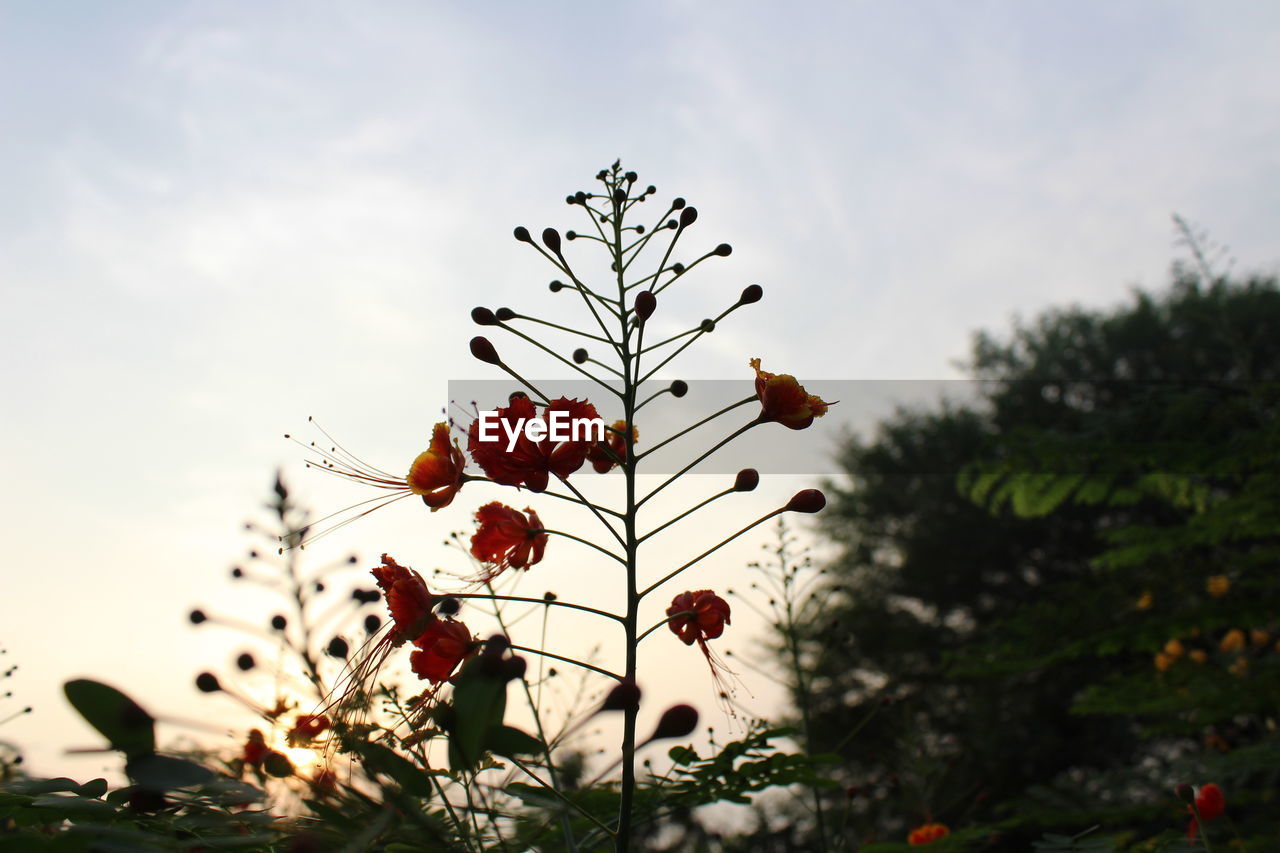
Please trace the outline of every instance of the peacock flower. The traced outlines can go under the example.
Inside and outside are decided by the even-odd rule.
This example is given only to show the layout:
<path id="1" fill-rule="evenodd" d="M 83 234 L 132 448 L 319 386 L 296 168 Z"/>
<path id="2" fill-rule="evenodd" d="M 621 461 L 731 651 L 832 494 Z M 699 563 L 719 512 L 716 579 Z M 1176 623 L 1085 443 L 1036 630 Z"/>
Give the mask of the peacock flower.
<path id="1" fill-rule="evenodd" d="M 483 582 L 491 580 L 507 568 L 527 569 L 542 560 L 548 537 L 535 511 L 530 508 L 525 509 L 526 515 L 499 502 L 492 502 L 481 507 L 474 516 L 479 527 L 471 539 L 470 554 L 491 567 L 478 579 Z"/>
<path id="2" fill-rule="evenodd" d="M 411 493 L 421 496 L 424 503 L 434 511 L 450 504 L 464 482 L 465 456 L 456 441 L 450 441 L 450 432 L 447 423 L 441 422 L 434 425 L 432 438 L 427 450 L 418 455 L 413 462 L 405 481 L 406 486 Z"/>
<path id="3" fill-rule="evenodd" d="M 1255 628 L 1250 630 L 1249 635 L 1251 645 L 1257 648 L 1262 648 L 1266 646 L 1270 643 L 1270 635 L 1266 630 Z"/>
<path id="4" fill-rule="evenodd" d="M 392 557 L 384 553 L 381 558 L 382 565 L 371 570 L 378 585 L 382 590 L 395 628 L 393 635 L 393 645 L 398 646 L 406 640 L 420 635 L 436 617 L 433 612 L 437 599 L 428 590 L 425 582 L 416 571 L 399 565 Z"/>
<path id="5" fill-rule="evenodd" d="M 594 406 L 588 401 L 562 397 L 550 402 L 539 416 L 536 405 L 524 394 L 512 394 L 508 407 L 496 409 L 496 423 L 488 422 L 493 438 L 485 439 L 479 417 L 469 428 L 468 449 L 473 459 L 492 481 L 504 485 L 526 487 L 535 492 L 544 492 L 552 474 L 563 481 L 582 466 L 594 441 L 589 429 L 573 429 L 583 423 L 602 423 Z M 536 440 L 527 435 L 526 422 L 537 419 L 542 421 L 542 439 Z M 564 441 L 553 437 L 567 423 L 570 428 L 570 437 Z"/>
<path id="6" fill-rule="evenodd" d="M 1163 648 L 1164 653 L 1175 661 L 1181 658 L 1186 653 L 1183 645 L 1179 639 L 1175 638 L 1168 641 Z"/>
<path id="7" fill-rule="evenodd" d="M 1160 672 L 1166 672 L 1176 660 L 1162 651 L 1155 655 L 1153 663 L 1155 668 Z"/>
<path id="8" fill-rule="evenodd" d="M 297 746 L 311 741 L 331 727 L 331 722 L 325 714 L 308 715 L 298 715 L 293 727 L 287 735 L 288 741 L 291 746 Z"/>
<path id="9" fill-rule="evenodd" d="M 595 471 L 602 474 L 609 472 L 618 464 L 625 461 L 627 457 L 626 424 L 624 420 L 617 420 L 607 432 L 607 438 L 605 442 L 592 444 L 588 452 L 586 458 L 592 465 Z M 631 432 L 631 442 L 633 446 L 638 440 L 639 434 L 637 429 L 633 426 Z"/>
<path id="10" fill-rule="evenodd" d="M 410 654 L 410 667 L 420 678 L 439 684 L 449 679 L 453 671 L 471 652 L 474 646 L 471 633 L 463 623 L 449 619 L 433 619 L 422 634 L 412 642 L 416 649 Z"/>
<path id="11" fill-rule="evenodd" d="M 719 638 L 730 621 L 730 606 L 725 600 L 710 590 L 700 590 L 681 593 L 675 596 L 667 610 L 668 625 L 674 634 L 687 645 L 697 644 L 708 664 L 720 698 L 727 704 L 728 697 L 734 692 L 730 678 L 735 675 L 708 646 L 707 640 Z"/>
<path id="12" fill-rule="evenodd" d="M 1145 590 L 1138 599 L 1135 604 L 1135 609 L 1139 611 L 1144 611 L 1149 610 L 1153 606 L 1154 600 L 1153 593 L 1149 590 Z"/>
<path id="13" fill-rule="evenodd" d="M 807 428 L 815 418 L 825 415 L 829 406 L 834 403 L 828 403 L 816 396 L 808 394 L 793 376 L 786 374 L 774 374 L 760 370 L 761 359 L 753 358 L 748 363 L 756 371 L 755 390 L 762 405 L 759 420 L 763 422 L 773 421 L 795 430 Z"/>
<path id="14" fill-rule="evenodd" d="M 919 846 L 929 844 L 939 840 L 949 835 L 951 830 L 944 824 L 938 823 L 927 823 L 911 830 L 908 836 L 908 845 Z"/>
<path id="15" fill-rule="evenodd" d="M 730 605 L 709 589 L 693 592 L 686 592 L 676 595 L 667 611 L 669 628 L 687 645 L 720 637 L 730 621 Z"/>
<path id="16" fill-rule="evenodd" d="M 1225 798 L 1219 786 L 1213 783 L 1208 783 L 1199 788 L 1194 799 L 1194 809 L 1189 805 L 1186 810 L 1193 815 L 1189 823 L 1186 834 L 1188 839 L 1194 839 L 1198 833 L 1198 827 L 1197 812 L 1200 821 L 1211 821 L 1221 816 L 1225 811 Z"/>

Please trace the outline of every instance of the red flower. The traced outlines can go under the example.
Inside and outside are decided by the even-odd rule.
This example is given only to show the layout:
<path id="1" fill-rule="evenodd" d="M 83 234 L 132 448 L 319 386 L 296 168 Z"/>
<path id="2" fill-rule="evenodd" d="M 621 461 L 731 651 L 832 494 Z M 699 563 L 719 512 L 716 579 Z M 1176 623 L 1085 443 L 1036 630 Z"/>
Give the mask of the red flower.
<path id="1" fill-rule="evenodd" d="M 728 705 L 728 697 L 734 693 L 734 687 L 729 677 L 735 674 L 709 649 L 706 640 L 719 638 L 730 621 L 730 608 L 727 602 L 710 590 L 686 592 L 676 595 L 667 611 L 669 628 L 687 645 L 692 645 L 696 642 L 709 665 L 718 693 L 728 712 L 733 712 Z"/>
<path id="2" fill-rule="evenodd" d="M 1221 816 L 1225 810 L 1225 798 L 1219 786 L 1213 783 L 1209 783 L 1200 787 L 1195 797 L 1195 810 L 1188 806 L 1187 810 L 1193 814 L 1186 833 L 1189 839 L 1195 838 L 1198 833 L 1198 823 L 1195 813 L 1199 811 L 1199 819 L 1206 821 L 1213 820 Z"/>
<path id="3" fill-rule="evenodd" d="M 949 835 L 950 831 L 946 825 L 939 823 L 928 823 L 911 830 L 908 836 L 908 844 L 917 846 L 928 844 L 941 839 Z"/>
<path id="4" fill-rule="evenodd" d="M 305 743 L 314 740 L 318 735 L 331 728 L 331 722 L 326 715 L 320 714 L 318 715 L 299 715 L 288 735 L 288 740 L 291 746 L 296 746 L 301 743 Z"/>
<path id="5" fill-rule="evenodd" d="M 606 442 L 592 444 L 588 451 L 586 458 L 590 461 L 595 471 L 602 474 L 609 472 L 618 464 L 626 460 L 627 454 L 625 437 L 626 425 L 625 421 L 618 419 L 606 433 Z M 638 439 L 638 431 L 633 425 L 631 433 L 633 446 Z"/>
<path id="6" fill-rule="evenodd" d="M 434 619 L 413 643 L 417 648 L 410 656 L 410 664 L 413 672 L 422 678 L 438 684 L 447 680 L 459 663 L 469 655 L 473 646 L 471 633 L 463 623 L 451 620 Z"/>
<path id="7" fill-rule="evenodd" d="M 548 538 L 536 513 L 530 508 L 525 509 L 527 516 L 499 502 L 492 502 L 480 508 L 474 516 L 479 527 L 471 539 L 470 551 L 473 557 L 494 567 L 478 579 L 487 582 L 509 567 L 526 569 L 542 560 Z"/>
<path id="8" fill-rule="evenodd" d="M 829 404 L 816 396 L 808 394 L 793 376 L 786 374 L 774 374 L 760 370 L 761 359 L 754 358 L 748 363 L 756 372 L 755 389 L 762 406 L 760 421 L 775 421 L 791 429 L 799 430 L 809 427 L 815 418 L 826 414 Z"/>
<path id="9" fill-rule="evenodd" d="M 272 751 L 267 747 L 263 733 L 256 728 L 250 731 L 242 752 L 242 760 L 246 765 L 259 766 Z"/>
<path id="10" fill-rule="evenodd" d="M 510 398 L 509 407 L 497 409 L 497 423 L 489 422 L 491 434 L 497 437 L 492 440 L 482 440 L 479 419 L 471 424 L 468 439 L 468 451 L 490 479 L 502 485 L 524 486 L 535 492 L 545 491 L 551 474 L 563 480 L 581 467 L 593 442 L 594 436 L 578 426 L 577 440 L 573 440 L 573 427 L 583 421 L 599 421 L 599 416 L 592 403 L 562 397 L 550 402 L 539 417 L 535 404 L 527 396 L 516 394 Z M 542 420 L 545 437 L 535 442 L 525 432 L 525 422 L 535 419 Z M 553 430 L 570 431 L 570 440 L 552 440 Z M 513 445 L 509 439 L 512 434 L 517 435 Z"/>
<path id="11" fill-rule="evenodd" d="M 411 466 L 405 482 L 410 492 L 421 496 L 425 504 L 433 510 L 448 506 L 462 485 L 465 457 L 456 442 L 450 442 L 448 424 L 441 422 L 435 425 L 429 448 L 417 456 Z"/>
<path id="12" fill-rule="evenodd" d="M 388 609 L 395 626 L 394 645 L 399 645 L 407 639 L 420 635 L 436 617 L 432 611 L 436 599 L 428 590 L 424 581 L 416 571 L 401 566 L 390 556 L 382 554 L 382 565 L 374 568 L 372 572 L 385 597 Z"/>
<path id="13" fill-rule="evenodd" d="M 730 608 L 727 602 L 708 589 L 694 592 L 686 592 L 676 595 L 667 611 L 669 628 L 687 645 L 693 645 L 695 641 L 701 643 L 721 636 L 726 625 L 730 623 Z"/>

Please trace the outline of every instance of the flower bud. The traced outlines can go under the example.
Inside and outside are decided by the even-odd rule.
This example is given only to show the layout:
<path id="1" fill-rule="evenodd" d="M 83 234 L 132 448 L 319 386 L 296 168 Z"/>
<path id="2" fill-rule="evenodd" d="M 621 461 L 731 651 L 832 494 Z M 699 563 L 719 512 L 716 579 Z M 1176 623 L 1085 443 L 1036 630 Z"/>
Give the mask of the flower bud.
<path id="1" fill-rule="evenodd" d="M 683 209 L 686 205 L 686 201 L 683 197 L 678 197 L 672 201 L 671 206 L 672 210 L 678 210 Z"/>
<path id="2" fill-rule="evenodd" d="M 648 319 L 653 313 L 656 308 L 656 298 L 652 292 L 653 291 L 645 290 L 639 293 L 635 300 L 634 306 L 636 314 L 642 322 Z"/>
<path id="3" fill-rule="evenodd" d="M 651 195 L 656 193 L 657 189 L 655 185 L 649 185 L 645 191 L 645 195 Z"/>
<path id="4" fill-rule="evenodd" d="M 545 245 L 555 254 L 560 254 L 561 248 L 561 240 L 559 232 L 556 229 L 548 227 L 542 233 L 542 239 Z"/>
<path id="5" fill-rule="evenodd" d="M 729 256 L 732 252 L 732 248 L 730 244 L 724 243 L 720 243 L 714 250 L 714 254 L 718 256 L 725 257 Z"/>
<path id="6" fill-rule="evenodd" d="M 572 355 L 573 361 L 577 364 L 582 364 L 586 362 L 588 358 L 588 351 L 584 348 L 576 348 Z"/>
<path id="7" fill-rule="evenodd" d="M 753 491 L 758 487 L 760 479 L 759 472 L 755 469 L 749 467 L 738 472 L 736 476 L 733 489 L 737 492 L 749 492 Z"/>
<path id="8" fill-rule="evenodd" d="M 688 384 L 683 380 L 674 380 L 669 387 L 670 392 L 673 397 L 680 398 L 686 395 L 688 391 Z"/>
<path id="9" fill-rule="evenodd" d="M 478 336 L 471 339 L 470 344 L 470 350 L 473 356 L 483 362 L 496 365 L 502 363 L 495 349 L 490 341 L 486 337 Z"/>
<path id="10" fill-rule="evenodd" d="M 613 200 L 618 204 L 623 204 L 626 200 L 627 196 L 626 191 L 619 188 L 614 191 L 613 196 Z"/>
<path id="11" fill-rule="evenodd" d="M 460 600 L 453 596 L 444 596 L 436 605 L 435 609 L 437 613 L 443 616 L 454 616 L 460 611 L 461 605 Z"/>
<path id="12" fill-rule="evenodd" d="M 471 317 L 474 322 L 479 325 L 486 326 L 495 325 L 497 320 L 493 312 L 489 309 L 485 307 L 477 307 L 472 309 L 471 313 Z"/>
<path id="13" fill-rule="evenodd" d="M 553 293 L 557 292 L 565 287 L 563 283 L 557 280 L 556 280 L 549 283 L 549 288 Z"/>
<path id="14" fill-rule="evenodd" d="M 233 579 L 239 579 L 244 576 L 244 572 L 242 568 L 238 567 L 233 567 L 231 571 L 231 575 Z"/>
<path id="15" fill-rule="evenodd" d="M 570 230 L 566 232 L 565 237 L 567 240 L 572 241 L 576 240 L 577 236 L 576 231 Z"/>
<path id="16" fill-rule="evenodd" d="M 576 203 L 581 204 L 585 204 L 586 199 L 586 195 L 584 191 L 579 191 L 574 194 L 574 199 Z"/>
<path id="17" fill-rule="evenodd" d="M 763 295 L 763 290 L 761 286 L 757 284 L 751 284 L 743 290 L 739 300 L 739 304 L 752 304 L 759 301 Z"/>
<path id="18" fill-rule="evenodd" d="M 507 307 L 501 307 L 496 311 L 495 316 L 496 320 L 500 322 L 506 322 L 514 319 L 517 315 L 513 310 Z"/>
<path id="19" fill-rule="evenodd" d="M 624 680 L 610 690 L 600 708 L 600 712 L 634 710 L 638 709 L 642 691 L 634 681 Z"/>
<path id="20" fill-rule="evenodd" d="M 710 333 L 714 331 L 716 327 L 715 321 L 709 318 L 707 318 L 700 322 L 700 330 L 704 333 Z"/>
<path id="21" fill-rule="evenodd" d="M 189 614 L 189 621 L 194 625 L 198 625 L 208 620 L 206 615 L 201 609 L 193 609 Z"/>
<path id="22" fill-rule="evenodd" d="M 1195 798 L 1192 786 L 1184 782 L 1176 785 L 1174 789 L 1175 796 L 1179 799 L 1187 803 L 1193 803 Z"/>
<path id="23" fill-rule="evenodd" d="M 638 178 L 638 174 L 634 171 L 629 171 L 624 174 L 624 179 L 630 183 L 634 183 Z"/>
<path id="24" fill-rule="evenodd" d="M 690 705 L 684 704 L 677 704 L 666 710 L 661 717 L 650 740 L 654 740 L 685 737 L 690 734 L 696 729 L 699 717 L 698 711 Z"/>
<path id="25" fill-rule="evenodd" d="M 523 658 L 513 656 L 503 662 L 503 667 L 502 676 L 507 680 L 517 680 L 523 678 L 527 669 L 527 661 Z"/>
<path id="26" fill-rule="evenodd" d="M 510 646 L 510 641 L 504 634 L 494 634 L 488 639 L 484 645 L 483 655 L 487 657 L 501 657 Z"/>
<path id="27" fill-rule="evenodd" d="M 252 655 L 248 652 L 244 652 L 239 655 L 236 660 L 237 667 L 242 671 L 247 671 L 251 670 L 255 667 L 256 663 Z"/>
<path id="28" fill-rule="evenodd" d="M 198 675 L 195 681 L 196 686 L 201 692 L 210 693 L 221 691 L 221 686 L 218 679 L 214 674 L 207 672 L 203 672 Z"/>
<path id="29" fill-rule="evenodd" d="M 327 645 L 326 651 L 330 656 L 341 659 L 346 659 L 349 653 L 349 645 L 343 637 L 334 636 Z"/>
<path id="30" fill-rule="evenodd" d="M 519 241 L 528 243 L 532 243 L 532 239 L 530 233 L 526 227 L 522 226 L 519 226 L 515 228 L 513 233 L 515 238 Z"/>
<path id="31" fill-rule="evenodd" d="M 825 495 L 819 489 L 807 489 L 796 493 L 784 508 L 787 511 L 807 513 L 817 513 L 827 505 Z"/>
<path id="32" fill-rule="evenodd" d="M 283 631 L 287 626 L 287 620 L 285 616 L 277 614 L 278 615 L 273 616 L 270 622 L 272 629 L 279 631 Z"/>
<path id="33" fill-rule="evenodd" d="M 681 212 L 679 219 L 679 224 L 681 228 L 685 228 L 693 224 L 697 218 L 697 209 L 693 207 L 686 207 Z"/>
<path id="34" fill-rule="evenodd" d="M 367 633 L 372 634 L 380 629 L 382 622 L 381 618 L 375 614 L 370 614 L 365 617 L 363 625 Z"/>

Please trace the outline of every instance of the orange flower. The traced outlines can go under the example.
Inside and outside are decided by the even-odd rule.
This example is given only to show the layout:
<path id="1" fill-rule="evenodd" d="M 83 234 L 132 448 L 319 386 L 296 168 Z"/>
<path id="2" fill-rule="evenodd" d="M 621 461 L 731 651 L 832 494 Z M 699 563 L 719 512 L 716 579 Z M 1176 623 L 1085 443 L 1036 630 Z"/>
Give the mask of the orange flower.
<path id="1" fill-rule="evenodd" d="M 433 511 L 449 505 L 467 478 L 463 471 L 466 459 L 456 442 L 450 442 L 448 423 L 435 423 L 428 449 L 414 458 L 406 477 L 396 477 L 356 457 L 337 444 L 328 433 L 321 429 L 325 437 L 335 443 L 327 449 L 313 442 L 305 447 L 319 458 L 308 460 L 308 465 L 355 482 L 376 487 L 397 494 L 329 528 L 326 533 L 399 499 L 418 494 Z M 364 501 L 333 516 L 365 505 L 371 501 Z"/>
<path id="2" fill-rule="evenodd" d="M 1225 811 L 1225 798 L 1219 786 L 1213 783 L 1209 783 L 1200 787 L 1195 797 L 1195 810 L 1188 805 L 1187 809 L 1193 816 L 1190 820 L 1186 834 L 1189 839 L 1194 839 L 1198 832 L 1198 821 L 1194 814 L 1199 813 L 1199 819 L 1205 821 L 1213 820 L 1221 816 Z"/>
<path id="3" fill-rule="evenodd" d="M 1230 589 L 1230 581 L 1228 577 L 1220 574 L 1211 576 L 1206 579 L 1206 591 L 1213 597 L 1220 598 L 1226 595 Z"/>
<path id="4" fill-rule="evenodd" d="M 911 830 L 908 836 L 908 844 L 916 846 L 930 844 L 949 835 L 950 831 L 946 825 L 939 823 L 928 823 Z"/>
<path id="5" fill-rule="evenodd" d="M 499 502 L 492 502 L 480 508 L 475 515 L 478 529 L 471 539 L 470 551 L 473 557 L 494 567 L 478 579 L 486 583 L 509 567 L 526 569 L 542 560 L 548 538 L 535 511 L 526 507 L 527 516 Z"/>
<path id="6" fill-rule="evenodd" d="M 435 425 L 429 448 L 414 459 L 405 481 L 409 491 L 422 497 L 424 503 L 434 511 L 450 504 L 463 483 L 463 470 L 465 466 L 465 457 L 456 442 L 450 442 L 448 424 L 441 422 Z"/>
<path id="7" fill-rule="evenodd" d="M 469 655 L 473 646 L 471 633 L 463 623 L 451 620 L 434 619 L 420 636 L 413 641 L 416 650 L 410 654 L 410 664 L 413 672 L 422 678 L 438 684 L 447 680 L 459 663 Z"/>
<path id="8" fill-rule="evenodd" d="M 791 429 L 799 430 L 809 427 L 815 418 L 825 415 L 830 404 L 816 396 L 808 394 L 793 376 L 785 374 L 774 374 L 760 370 L 761 359 L 753 358 L 748 362 L 756 372 L 755 391 L 762 404 L 760 421 L 775 421 Z"/>
<path id="9" fill-rule="evenodd" d="M 586 459 L 590 461 L 595 471 L 602 474 L 609 472 L 618 464 L 626 460 L 627 454 L 625 437 L 626 425 L 625 421 L 618 419 L 606 433 L 606 442 L 592 444 L 587 453 Z M 633 446 L 638 439 L 639 433 L 633 425 L 631 434 Z"/>
<path id="10" fill-rule="evenodd" d="M 299 715 L 293 727 L 288 734 L 288 740 L 291 746 L 296 746 L 301 743 L 305 743 L 314 740 L 318 735 L 331 728 L 331 722 L 326 715 L 321 714 L 317 715 Z"/>
<path id="11" fill-rule="evenodd" d="M 475 461 L 492 481 L 503 485 L 524 486 L 535 492 L 545 491 L 551 474 L 563 480 L 583 466 L 594 437 L 578 432 L 578 440 L 553 441 L 553 414 L 565 413 L 566 418 L 558 421 L 560 428 L 583 421 L 599 421 L 599 416 L 592 403 L 562 397 L 550 402 L 539 416 L 535 404 L 524 394 L 512 394 L 508 407 L 497 409 L 497 424 L 491 426 L 497 440 L 482 440 L 479 418 L 469 428 L 468 450 Z M 525 422 L 539 418 L 545 423 L 543 439 L 535 441 L 525 433 Z M 517 435 L 513 446 L 508 439 L 511 434 Z"/>
<path id="12" fill-rule="evenodd" d="M 1245 647 L 1246 642 L 1244 633 L 1239 629 L 1231 629 L 1224 635 L 1219 644 L 1220 651 L 1227 653 L 1239 651 Z"/>
<path id="13" fill-rule="evenodd" d="M 417 572 L 400 565 L 386 553 L 381 556 L 382 565 L 371 570 L 384 595 L 390 615 L 395 626 L 393 645 L 398 646 L 406 640 L 420 635 L 436 617 L 432 611 L 437 599 L 428 590 L 425 582 Z"/>

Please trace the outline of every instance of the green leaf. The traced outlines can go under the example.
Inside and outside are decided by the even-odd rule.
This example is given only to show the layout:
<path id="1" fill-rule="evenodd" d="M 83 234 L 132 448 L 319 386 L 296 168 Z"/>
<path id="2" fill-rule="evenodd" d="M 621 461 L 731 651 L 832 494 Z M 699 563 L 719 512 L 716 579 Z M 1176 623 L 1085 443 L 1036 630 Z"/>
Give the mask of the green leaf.
<path id="1" fill-rule="evenodd" d="M 480 760 L 487 732 L 493 726 L 500 726 L 505 712 L 506 698 L 506 680 L 485 671 L 486 661 L 482 658 L 474 658 L 465 665 L 460 673 L 453 692 L 453 705 L 455 721 L 449 742 L 450 767 L 455 771 L 474 767 Z"/>
<path id="2" fill-rule="evenodd" d="M 30 807 L 56 810 L 60 817 L 70 820 L 81 818 L 112 818 L 116 813 L 115 807 L 99 799 L 59 794 L 47 794 L 34 798 Z"/>
<path id="3" fill-rule="evenodd" d="M 173 756 L 159 755 L 146 755 L 127 762 L 126 771 L 129 776 L 141 785 L 152 790 L 163 791 L 200 785 L 210 781 L 214 778 L 214 772 L 194 762 Z"/>
<path id="4" fill-rule="evenodd" d="M 510 726 L 503 725 L 490 730 L 486 739 L 486 748 L 495 754 L 512 758 L 518 755 L 532 755 L 544 752 L 544 746 L 540 740 L 521 730 Z"/>
<path id="5" fill-rule="evenodd" d="M 64 686 L 65 695 L 74 708 L 96 729 L 108 739 L 114 749 L 122 751 L 130 758 L 155 752 L 154 718 L 129 697 L 114 688 L 96 681 L 81 679 L 67 682 Z"/>
<path id="6" fill-rule="evenodd" d="M 278 752 L 273 751 L 266 756 L 263 763 L 263 768 L 268 775 L 279 778 L 286 778 L 294 775 L 294 768 L 292 762 L 284 755 Z"/>
<path id="7" fill-rule="evenodd" d="M 428 798 L 434 793 L 429 774 L 418 766 L 384 745 L 372 742 L 361 744 L 358 748 L 368 768 L 394 780 L 405 793 L 424 798 Z"/>

